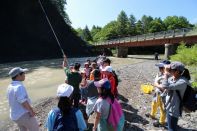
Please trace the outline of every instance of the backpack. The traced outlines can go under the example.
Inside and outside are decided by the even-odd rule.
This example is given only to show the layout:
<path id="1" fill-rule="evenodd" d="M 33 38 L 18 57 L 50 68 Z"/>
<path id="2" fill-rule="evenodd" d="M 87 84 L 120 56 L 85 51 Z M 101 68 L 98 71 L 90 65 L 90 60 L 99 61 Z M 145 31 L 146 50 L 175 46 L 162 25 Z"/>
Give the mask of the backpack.
<path id="1" fill-rule="evenodd" d="M 115 80 L 115 82 L 116 88 L 118 86 L 119 80 L 117 75 L 115 71 L 116 70 L 112 70 L 112 74 Z"/>
<path id="2" fill-rule="evenodd" d="M 64 130 L 69 131 L 79 131 L 79 128 L 78 127 L 76 115 L 75 115 L 78 110 L 77 108 L 71 108 L 71 109 L 68 115 L 64 117 L 63 117 L 61 112 L 59 108 L 54 108 L 56 109 L 53 109 L 57 117 L 56 118 L 54 124 L 53 131 L 66 131 Z"/>
<path id="3" fill-rule="evenodd" d="M 120 104 L 115 97 L 113 104 L 109 98 L 107 98 L 107 100 L 110 105 L 109 113 L 107 119 L 107 121 L 109 125 L 109 130 L 112 129 L 114 130 L 112 131 L 122 131 L 124 127 L 124 122 L 125 120 L 121 105 Z"/>
<path id="4" fill-rule="evenodd" d="M 184 94 L 183 99 L 181 97 L 180 92 L 176 90 L 178 96 L 180 100 L 180 112 L 182 115 L 182 111 L 183 109 L 187 112 L 193 112 L 197 110 L 197 97 L 196 99 L 197 93 L 191 86 L 187 85 L 187 87 Z"/>

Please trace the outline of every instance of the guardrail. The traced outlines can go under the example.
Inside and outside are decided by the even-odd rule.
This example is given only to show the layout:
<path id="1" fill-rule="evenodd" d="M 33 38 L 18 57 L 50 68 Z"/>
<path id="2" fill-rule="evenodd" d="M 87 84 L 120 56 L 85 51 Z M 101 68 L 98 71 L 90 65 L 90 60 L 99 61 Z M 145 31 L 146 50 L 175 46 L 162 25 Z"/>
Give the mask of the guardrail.
<path id="1" fill-rule="evenodd" d="M 166 38 L 183 37 L 188 36 L 197 35 L 197 30 L 195 30 L 192 28 L 182 28 L 180 29 L 170 30 L 159 32 L 145 34 L 133 36 L 130 36 L 118 38 L 112 40 L 108 40 L 100 42 L 94 43 L 95 46 L 110 44 L 119 43 L 125 43 L 130 42 L 143 41 L 147 40 L 162 39 Z"/>

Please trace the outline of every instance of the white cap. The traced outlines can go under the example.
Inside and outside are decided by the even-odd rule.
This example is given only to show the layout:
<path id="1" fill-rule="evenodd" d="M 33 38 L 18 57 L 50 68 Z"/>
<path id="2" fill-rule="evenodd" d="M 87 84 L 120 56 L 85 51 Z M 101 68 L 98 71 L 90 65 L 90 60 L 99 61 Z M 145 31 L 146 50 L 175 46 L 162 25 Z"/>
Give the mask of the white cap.
<path id="1" fill-rule="evenodd" d="M 23 72 L 27 72 L 29 70 L 27 69 L 23 69 L 20 67 L 16 67 L 12 69 L 11 69 L 8 74 L 13 78 L 14 77 Z"/>
<path id="2" fill-rule="evenodd" d="M 111 66 L 107 66 L 103 68 L 102 71 L 105 71 L 112 72 L 113 70 Z"/>
<path id="3" fill-rule="evenodd" d="M 70 97 L 70 96 L 72 93 L 74 89 L 73 86 L 69 85 L 65 83 L 60 85 L 59 84 L 57 91 L 57 96 L 60 97 Z"/>

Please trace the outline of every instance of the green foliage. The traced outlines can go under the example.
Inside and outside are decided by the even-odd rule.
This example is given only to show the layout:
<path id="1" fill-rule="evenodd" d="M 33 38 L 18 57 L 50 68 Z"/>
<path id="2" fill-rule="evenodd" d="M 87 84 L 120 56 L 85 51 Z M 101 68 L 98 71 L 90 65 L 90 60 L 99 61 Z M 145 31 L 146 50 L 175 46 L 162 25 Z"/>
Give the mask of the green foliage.
<path id="1" fill-rule="evenodd" d="M 117 20 L 117 24 L 118 28 L 116 29 L 118 29 L 118 33 L 120 36 L 124 36 L 128 35 L 130 23 L 128 18 L 125 12 L 123 11 L 122 10 L 118 16 Z"/>
<path id="2" fill-rule="evenodd" d="M 197 65 L 197 46 L 196 44 L 193 46 L 189 48 L 190 47 L 186 47 L 184 43 L 182 42 L 180 46 L 178 46 L 176 53 L 178 53 L 170 57 L 172 60 L 176 61 L 180 61 L 186 65 Z"/>
<path id="3" fill-rule="evenodd" d="M 150 32 L 150 33 L 164 31 L 165 29 L 165 25 L 164 25 L 162 20 L 159 18 L 155 18 L 155 19 L 151 21 L 149 25 L 149 29 L 148 32 Z"/>
<path id="4" fill-rule="evenodd" d="M 150 16 L 143 15 L 141 19 L 143 31 L 143 33 L 148 33 L 148 32 L 150 25 L 150 24 L 153 20 L 154 19 Z"/>
<path id="5" fill-rule="evenodd" d="M 181 28 L 186 28 L 191 27 L 191 25 L 187 19 L 185 17 L 181 16 L 180 17 L 176 16 L 169 16 L 164 19 L 164 23 L 167 29 L 167 30 L 171 30 Z"/>
<path id="6" fill-rule="evenodd" d="M 197 89 L 197 82 L 192 82 L 192 87 L 196 89 Z"/>
<path id="7" fill-rule="evenodd" d="M 176 52 L 178 53 L 170 57 L 172 59 L 170 60 L 176 61 L 180 61 L 186 65 L 189 66 L 190 73 L 192 77 L 192 82 L 193 80 L 196 86 L 197 78 L 197 67 L 196 69 L 197 61 L 197 44 L 196 44 L 191 47 L 186 47 L 184 43 L 181 43 L 181 44 L 178 48 Z"/>
<path id="8" fill-rule="evenodd" d="M 98 26 L 97 27 L 94 25 L 91 30 L 90 32 L 93 39 L 93 42 L 96 42 L 97 40 L 95 37 L 97 33 L 101 31 L 102 28 Z"/>
<path id="9" fill-rule="evenodd" d="M 60 14 L 64 19 L 67 24 L 70 25 L 71 25 L 71 22 L 68 15 L 65 10 L 66 10 L 65 7 L 66 3 L 67 4 L 66 0 L 50 0 L 52 3 L 53 4 L 55 5 Z"/>
<path id="10" fill-rule="evenodd" d="M 88 41 L 92 41 L 92 37 L 90 31 L 86 25 L 85 29 L 83 29 L 82 34 L 81 36 L 83 40 Z"/>
<path id="11" fill-rule="evenodd" d="M 142 23 L 139 19 L 136 24 L 136 35 L 143 34 L 143 28 Z"/>
<path id="12" fill-rule="evenodd" d="M 111 22 L 107 24 L 107 25 L 103 27 L 101 31 L 100 31 L 95 35 L 93 39 L 96 41 L 101 41 L 106 40 L 113 39 L 118 37 L 118 26 L 117 21 L 111 21 Z"/>

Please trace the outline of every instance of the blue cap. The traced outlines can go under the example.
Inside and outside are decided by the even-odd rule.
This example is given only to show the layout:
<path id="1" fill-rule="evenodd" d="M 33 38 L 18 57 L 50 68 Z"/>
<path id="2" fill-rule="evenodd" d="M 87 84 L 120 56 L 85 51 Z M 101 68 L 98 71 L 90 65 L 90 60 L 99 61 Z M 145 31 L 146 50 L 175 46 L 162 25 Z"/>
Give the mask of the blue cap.
<path id="1" fill-rule="evenodd" d="M 177 70 L 181 72 L 185 70 L 185 67 L 183 63 L 175 61 L 176 62 L 172 62 L 170 65 L 170 69 L 175 70 Z"/>
<path id="2" fill-rule="evenodd" d="M 155 66 L 160 67 L 164 67 L 166 65 L 170 64 L 171 62 L 167 60 L 164 60 L 159 63 L 155 64 Z"/>

